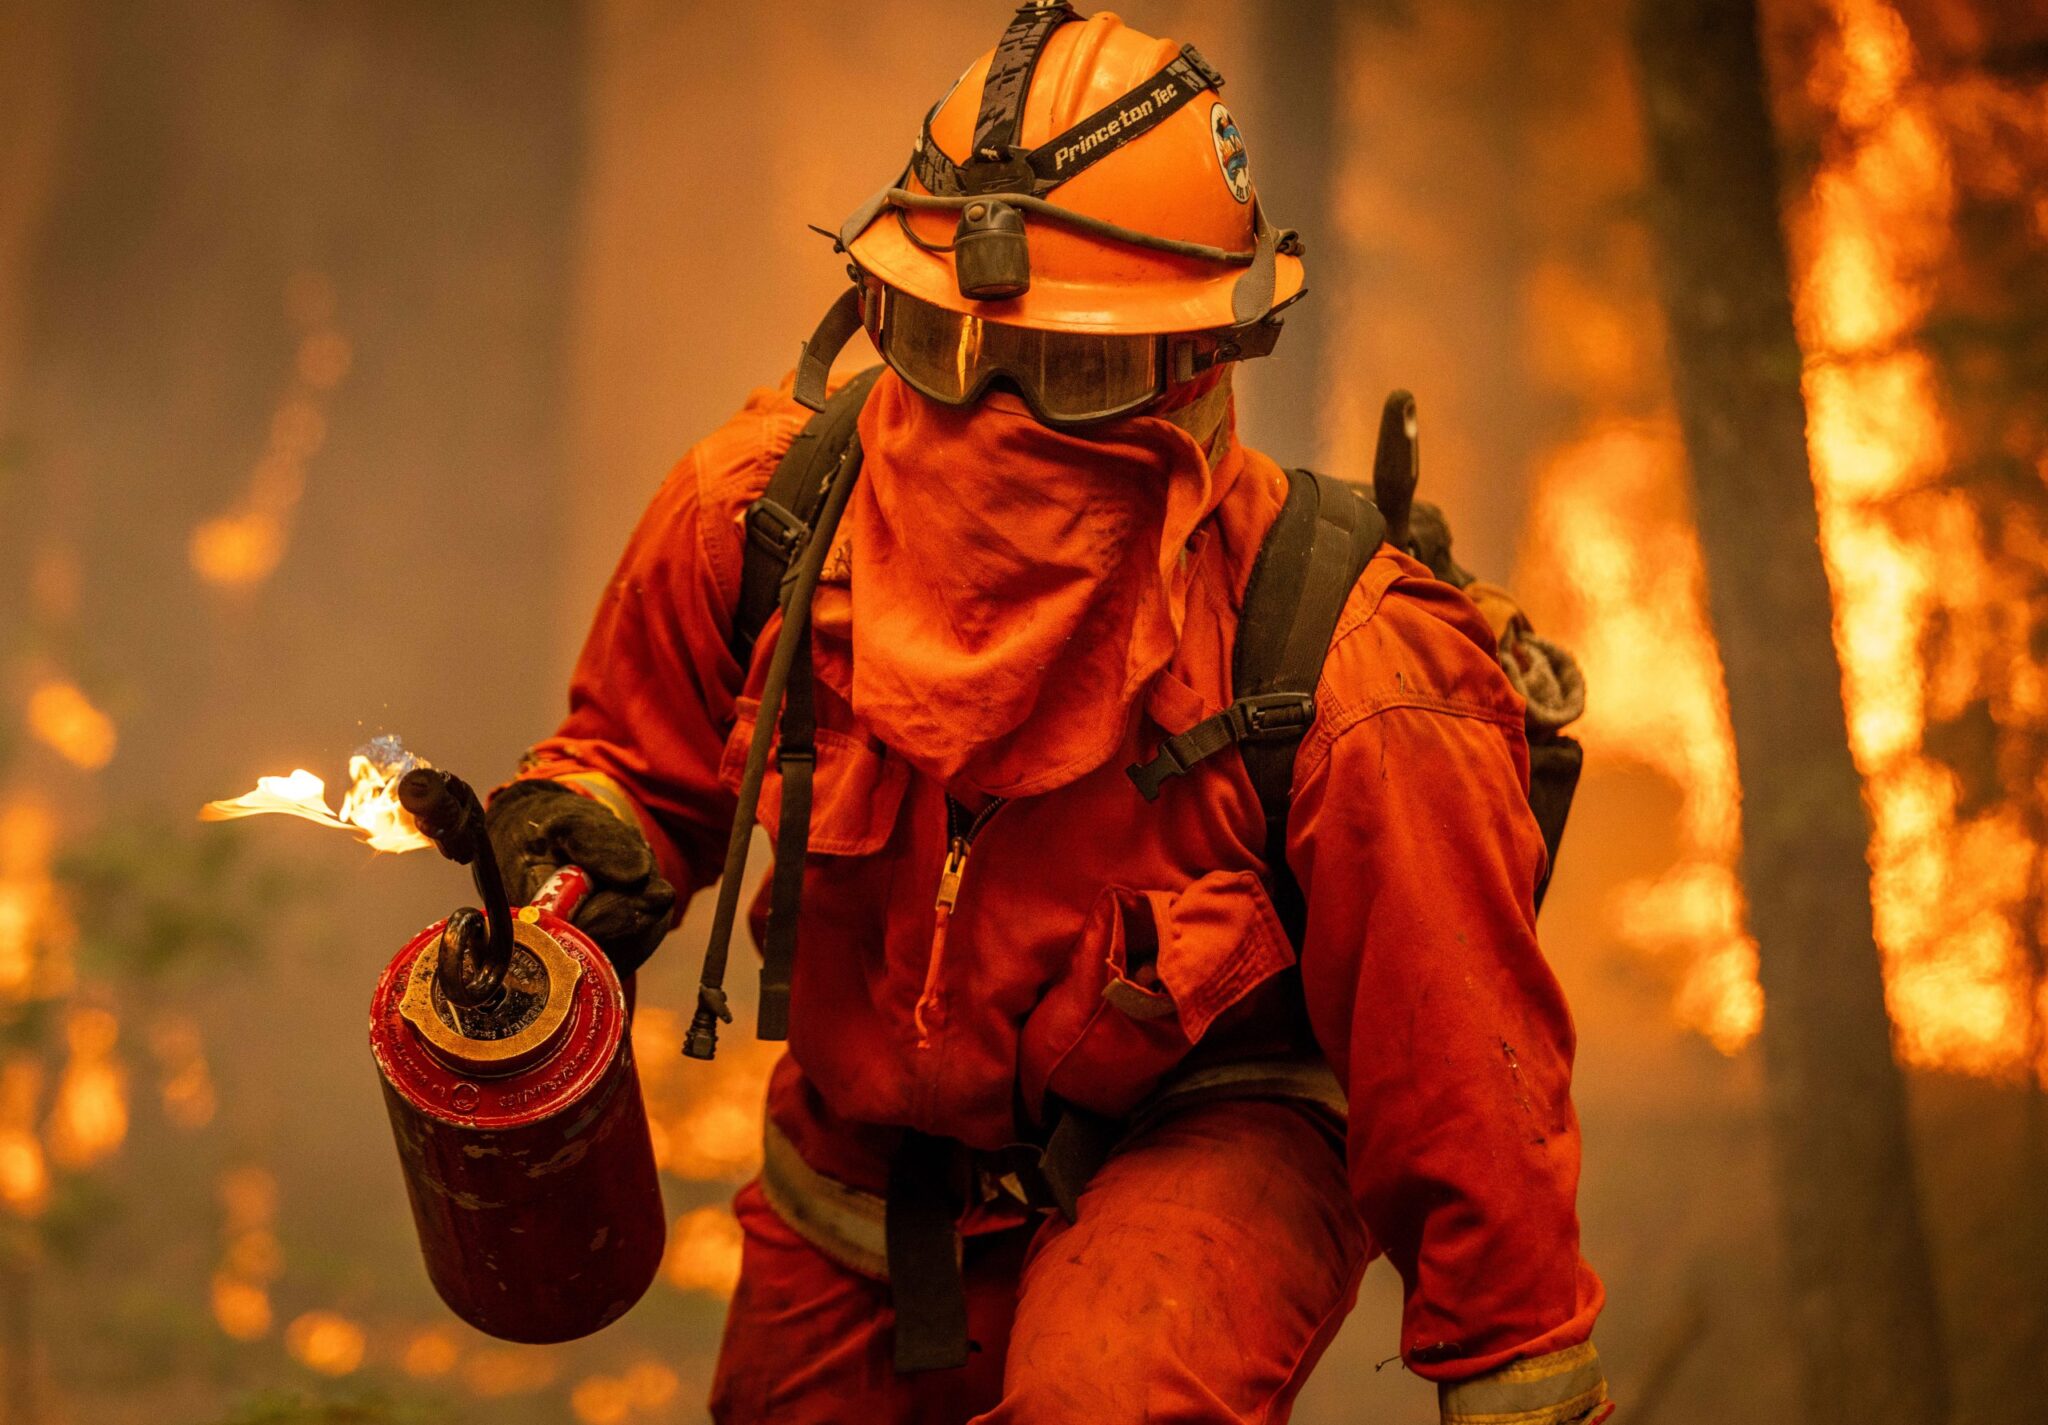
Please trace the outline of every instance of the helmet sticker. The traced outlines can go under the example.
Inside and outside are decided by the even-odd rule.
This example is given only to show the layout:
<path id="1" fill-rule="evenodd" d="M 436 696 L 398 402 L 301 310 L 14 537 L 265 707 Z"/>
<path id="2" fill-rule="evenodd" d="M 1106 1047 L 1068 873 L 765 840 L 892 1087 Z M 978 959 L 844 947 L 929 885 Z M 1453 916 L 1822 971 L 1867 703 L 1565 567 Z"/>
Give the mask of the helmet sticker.
<path id="1" fill-rule="evenodd" d="M 1234 198 L 1240 203 L 1248 202 L 1251 195 L 1248 154 L 1242 135 L 1225 105 L 1218 101 L 1212 108 L 1210 118 L 1211 133 L 1224 179 Z"/>

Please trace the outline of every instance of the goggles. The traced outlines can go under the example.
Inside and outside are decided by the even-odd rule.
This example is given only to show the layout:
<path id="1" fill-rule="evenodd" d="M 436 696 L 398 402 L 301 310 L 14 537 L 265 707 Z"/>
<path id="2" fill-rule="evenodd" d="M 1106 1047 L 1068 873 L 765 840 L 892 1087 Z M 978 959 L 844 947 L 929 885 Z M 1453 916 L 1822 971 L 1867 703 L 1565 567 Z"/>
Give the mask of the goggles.
<path id="1" fill-rule="evenodd" d="M 1036 419 L 1051 427 L 1084 426 L 1139 412 L 1163 399 L 1171 386 L 1185 383 L 1221 362 L 1265 354 L 1277 333 L 1277 323 L 1253 329 L 1171 334 L 1092 333 L 1030 329 L 946 309 L 892 288 L 871 275 L 862 273 L 858 290 L 861 321 L 878 352 L 897 375 L 921 395 L 950 407 L 976 404 L 999 379 L 1020 395 Z"/>

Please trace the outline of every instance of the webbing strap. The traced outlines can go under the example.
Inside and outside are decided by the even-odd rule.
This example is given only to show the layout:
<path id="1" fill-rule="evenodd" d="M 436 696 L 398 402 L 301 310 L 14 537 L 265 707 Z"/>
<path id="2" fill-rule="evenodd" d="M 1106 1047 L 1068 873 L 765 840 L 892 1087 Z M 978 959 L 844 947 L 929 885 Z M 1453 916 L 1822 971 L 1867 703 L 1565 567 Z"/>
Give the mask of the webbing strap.
<path id="1" fill-rule="evenodd" d="M 1031 1144 L 1012 1145 L 1011 1168 L 1031 1207 L 1058 1212 L 1068 1224 L 1077 1221 L 1079 1197 L 1124 1135 L 1125 1123 L 1062 1101 L 1048 1100 L 1052 1123 L 1042 1147 Z"/>
<path id="2" fill-rule="evenodd" d="M 826 481 L 853 435 L 861 409 L 883 368 L 878 365 L 855 376 L 827 401 L 825 410 L 807 422 L 775 469 L 761 497 L 750 506 L 744 520 L 747 539 L 743 554 L 740 594 L 735 611 L 730 648 L 741 665 L 749 663 L 757 637 L 779 604 L 785 573 L 795 565 L 821 505 Z"/>
<path id="3" fill-rule="evenodd" d="M 1276 910 L 1298 941 L 1303 905 L 1285 859 L 1285 836 L 1295 753 L 1314 716 L 1314 694 L 1332 635 L 1352 587 L 1384 537 L 1385 523 L 1363 494 L 1345 482 L 1302 470 L 1290 470 L 1288 494 L 1254 564 L 1240 615 L 1233 669 L 1234 702 L 1220 713 L 1163 742 L 1155 758 L 1126 769 L 1146 800 L 1155 800 L 1165 782 L 1230 746 L 1237 746 L 1265 816 L 1267 857 Z"/>
<path id="4" fill-rule="evenodd" d="M 790 992 L 811 821 L 816 754 L 814 682 L 809 624 L 802 629 L 786 689 L 779 730 L 778 765 L 783 781 L 766 938 L 760 979 L 757 1035 L 763 1041 L 780 1041 L 788 1038 Z"/>
<path id="5" fill-rule="evenodd" d="M 828 309 L 811 336 L 801 347 L 792 393 L 798 403 L 821 413 L 826 407 L 830 370 L 835 359 L 862 326 L 861 291 L 855 286 L 844 290 Z"/>
<path id="6" fill-rule="evenodd" d="M 1386 524 L 1369 498 L 1344 481 L 1301 470 L 1291 471 L 1288 504 L 1302 506 L 1284 541 L 1269 537 L 1249 579 L 1245 609 L 1260 616 L 1241 620 L 1234 658 L 1234 684 L 1240 696 L 1286 692 L 1314 694 L 1337 624 L 1354 585 L 1384 538 Z M 1300 738 L 1247 743 L 1241 750 L 1245 769 L 1259 797 L 1266 821 L 1266 857 L 1276 913 L 1298 945 L 1305 928 L 1306 906 L 1285 855 L 1295 758 Z"/>
<path id="7" fill-rule="evenodd" d="M 911 170 L 928 191 L 940 197 L 975 192 L 1023 191 L 1042 196 L 1127 144 L 1151 131 L 1203 92 L 1222 88 L 1224 78 L 1189 44 L 1165 66 L 1123 96 L 1108 103 L 1025 154 L 1012 158 L 1007 149 L 993 157 L 977 135 L 974 154 L 966 164 L 954 164 L 931 136 L 928 118 L 913 152 Z M 974 171 L 987 165 L 983 175 Z"/>
<path id="8" fill-rule="evenodd" d="M 967 1314 L 957 1223 L 960 1207 L 953 1189 L 958 1147 L 952 1141 L 909 1130 L 891 1161 L 885 1211 L 886 1255 L 894 1314 L 894 1368 L 899 1374 L 962 1367 L 968 1359 Z"/>
<path id="9" fill-rule="evenodd" d="M 1126 770 L 1147 802 L 1156 800 L 1164 783 L 1227 747 L 1256 741 L 1300 738 L 1315 716 L 1314 696 L 1308 694 L 1281 693 L 1239 698 L 1219 713 L 1205 719 L 1188 730 L 1165 740 L 1153 760 Z"/>
<path id="10" fill-rule="evenodd" d="M 1547 736 L 1531 738 L 1529 746 L 1530 776 L 1529 803 L 1538 823 L 1547 851 L 1544 871 L 1535 891 L 1534 905 L 1540 910 L 1553 874 L 1565 827 L 1583 766 L 1583 748 L 1577 740 L 1554 731 Z"/>
<path id="11" fill-rule="evenodd" d="M 1047 39 L 1058 26 L 1077 17 L 1068 0 L 1028 0 L 1017 11 L 996 48 L 982 90 L 971 161 L 1001 161 L 1008 158 L 1019 129 L 1032 78 Z"/>

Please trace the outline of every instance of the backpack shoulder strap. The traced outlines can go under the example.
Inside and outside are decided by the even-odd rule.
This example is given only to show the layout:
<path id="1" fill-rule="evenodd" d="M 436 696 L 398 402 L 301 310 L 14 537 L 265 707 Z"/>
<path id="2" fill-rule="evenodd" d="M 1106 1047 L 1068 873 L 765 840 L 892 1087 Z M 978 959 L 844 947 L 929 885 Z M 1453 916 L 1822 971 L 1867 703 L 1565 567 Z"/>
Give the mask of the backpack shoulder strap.
<path id="1" fill-rule="evenodd" d="M 1294 749 L 1314 717 L 1314 693 L 1331 635 L 1354 583 L 1385 537 L 1385 523 L 1372 502 L 1348 482 L 1304 470 L 1289 470 L 1287 496 L 1256 557 L 1241 611 L 1234 658 L 1232 703 L 1221 712 L 1162 743 L 1156 757 L 1126 770 L 1146 800 L 1156 800 L 1164 784 L 1229 746 L 1239 746 L 1270 823 L 1276 811 L 1284 824 Z"/>
<path id="2" fill-rule="evenodd" d="M 1364 493 L 1344 481 L 1305 470 L 1289 470 L 1287 496 L 1259 551 L 1247 587 L 1236 640 L 1231 706 L 1167 741 L 1151 761 L 1127 769 L 1145 799 L 1155 800 L 1165 782 L 1229 746 L 1237 746 L 1260 801 L 1267 825 L 1267 849 L 1283 920 L 1297 930 L 1293 908 L 1300 898 L 1285 868 L 1284 843 L 1295 753 L 1315 714 L 1315 689 L 1342 609 L 1365 566 L 1385 538 L 1386 523 Z"/>
<path id="3" fill-rule="evenodd" d="M 1270 845 L 1284 838 L 1296 751 L 1314 712 L 1314 695 L 1338 620 L 1358 578 L 1385 538 L 1386 524 L 1376 506 L 1361 490 L 1337 478 L 1294 469 L 1286 504 L 1262 547 L 1248 583 L 1234 651 L 1233 687 L 1239 701 L 1281 697 L 1305 699 L 1307 717 L 1284 736 L 1251 740 L 1241 751 L 1266 817 Z"/>
<path id="4" fill-rule="evenodd" d="M 877 366 L 861 372 L 833 394 L 819 413 L 811 417 L 776 467 L 762 495 L 750 505 L 743 520 L 746 533 L 739 598 L 734 615 L 731 646 L 741 664 L 749 663 L 756 640 L 780 601 L 781 586 L 810 533 L 822 502 L 827 478 L 852 439 L 861 410 L 883 367 Z"/>

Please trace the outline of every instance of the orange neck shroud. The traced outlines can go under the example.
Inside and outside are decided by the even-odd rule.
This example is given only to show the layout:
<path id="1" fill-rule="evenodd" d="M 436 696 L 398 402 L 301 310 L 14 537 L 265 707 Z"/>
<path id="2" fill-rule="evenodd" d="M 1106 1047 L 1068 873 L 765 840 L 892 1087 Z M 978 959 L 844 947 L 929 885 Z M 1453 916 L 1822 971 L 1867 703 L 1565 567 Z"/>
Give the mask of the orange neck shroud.
<path id="1" fill-rule="evenodd" d="M 1192 436 L 1166 420 L 1145 415 L 1093 428 L 1085 437 L 1040 426 L 1015 399 L 995 393 L 971 408 L 951 408 L 926 400 L 886 373 L 860 419 L 865 464 L 813 611 L 818 673 L 877 735 L 920 770 L 959 792 L 1018 797 L 1053 790 L 1101 766 L 1124 745 L 1139 700 L 1178 646 L 1191 574 L 1187 541 L 1234 484 L 1245 457 L 1233 440 L 1214 470 Z"/>

